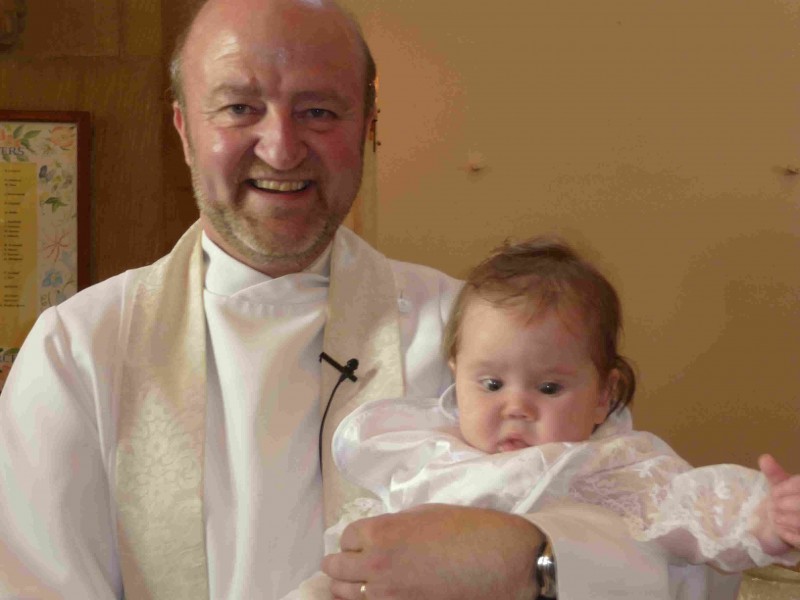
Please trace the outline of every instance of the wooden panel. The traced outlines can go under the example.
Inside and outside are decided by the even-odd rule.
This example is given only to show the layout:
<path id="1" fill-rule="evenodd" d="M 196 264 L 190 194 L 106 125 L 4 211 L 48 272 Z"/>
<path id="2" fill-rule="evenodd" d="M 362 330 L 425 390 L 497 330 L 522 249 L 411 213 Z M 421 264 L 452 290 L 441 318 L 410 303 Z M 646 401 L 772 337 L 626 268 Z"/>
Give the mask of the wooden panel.
<path id="1" fill-rule="evenodd" d="M 82 76 L 83 68 L 79 63 L 63 59 L 7 59 L 0 62 L 0 104 L 4 109 L 25 110 L 88 110 L 80 105 L 79 99 L 82 86 Z"/>
<path id="2" fill-rule="evenodd" d="M 161 4 L 153 0 L 122 0 L 121 11 L 122 38 L 121 51 L 123 56 L 138 56 L 159 57 L 162 53 L 162 37 Z"/>
<path id="3" fill-rule="evenodd" d="M 67 56 L 115 56 L 119 54 L 120 28 L 118 1 L 72 0 L 27 0 L 26 30 L 23 34 L 21 47 L 16 53 L 28 56 L 48 57 Z"/>
<path id="4" fill-rule="evenodd" d="M 85 73 L 85 86 L 82 101 L 94 111 L 95 134 L 94 179 L 95 185 L 94 235 L 97 280 L 101 280 L 133 266 L 139 266 L 153 261 L 162 254 L 162 195 L 161 128 L 164 98 L 161 92 L 163 79 L 160 59 L 127 60 L 123 65 L 112 61 L 100 61 Z"/>

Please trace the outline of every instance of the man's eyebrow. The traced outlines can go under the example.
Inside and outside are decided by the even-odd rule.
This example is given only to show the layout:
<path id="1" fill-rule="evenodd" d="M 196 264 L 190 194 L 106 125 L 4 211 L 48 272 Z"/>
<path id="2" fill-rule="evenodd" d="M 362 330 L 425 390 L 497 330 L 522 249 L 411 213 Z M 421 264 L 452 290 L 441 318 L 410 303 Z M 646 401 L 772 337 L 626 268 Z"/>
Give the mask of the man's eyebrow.
<path id="1" fill-rule="evenodd" d="M 210 90 L 208 97 L 213 98 L 223 96 L 254 96 L 258 95 L 260 91 L 257 85 L 249 84 L 221 83 Z"/>
<path id="2" fill-rule="evenodd" d="M 312 90 L 299 92 L 293 96 L 294 102 L 332 102 L 342 106 L 348 106 L 352 103 L 348 99 L 337 92 L 333 90 Z"/>

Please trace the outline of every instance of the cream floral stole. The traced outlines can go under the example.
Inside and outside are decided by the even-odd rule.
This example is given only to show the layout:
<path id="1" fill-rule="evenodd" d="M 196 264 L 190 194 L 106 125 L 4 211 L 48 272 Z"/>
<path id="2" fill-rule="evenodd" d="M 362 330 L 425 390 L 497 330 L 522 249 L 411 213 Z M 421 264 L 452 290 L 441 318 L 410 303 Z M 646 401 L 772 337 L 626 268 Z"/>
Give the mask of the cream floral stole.
<path id="1" fill-rule="evenodd" d="M 130 306 L 124 308 L 129 317 L 121 338 L 127 341 L 126 358 L 118 379 L 121 398 L 117 441 L 116 486 L 118 545 L 126 600 L 200 600 L 209 598 L 203 503 L 203 473 L 205 440 L 206 334 L 203 300 L 203 264 L 200 223 L 194 224 L 168 255 L 150 267 L 137 271 L 130 295 Z M 368 398 L 403 396 L 404 387 L 397 308 L 397 291 L 389 261 L 351 232 L 341 227 L 333 244 L 328 314 L 323 345 L 324 351 L 340 360 L 359 358 L 358 383 L 340 386 L 326 420 L 323 447 L 323 482 L 327 525 L 336 521 L 342 504 L 366 493 L 344 481 L 333 465 L 330 449 L 331 436 L 341 418 Z M 322 368 L 321 411 L 340 374 L 325 364 Z"/>

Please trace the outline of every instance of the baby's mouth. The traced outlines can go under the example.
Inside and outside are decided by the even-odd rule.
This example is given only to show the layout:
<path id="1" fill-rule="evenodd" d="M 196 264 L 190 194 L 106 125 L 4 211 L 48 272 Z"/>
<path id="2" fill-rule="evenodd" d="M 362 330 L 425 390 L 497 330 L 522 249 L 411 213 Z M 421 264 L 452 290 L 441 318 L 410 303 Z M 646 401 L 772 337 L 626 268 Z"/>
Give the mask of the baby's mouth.
<path id="1" fill-rule="evenodd" d="M 250 186 L 260 190 L 276 193 L 290 193 L 302 191 L 308 188 L 311 184 L 309 180 L 288 181 L 284 181 L 268 179 L 248 179 L 247 182 Z"/>
<path id="2" fill-rule="evenodd" d="M 506 452 L 518 450 L 531 446 L 523 440 L 519 438 L 506 438 L 498 443 L 497 448 L 499 452 Z"/>

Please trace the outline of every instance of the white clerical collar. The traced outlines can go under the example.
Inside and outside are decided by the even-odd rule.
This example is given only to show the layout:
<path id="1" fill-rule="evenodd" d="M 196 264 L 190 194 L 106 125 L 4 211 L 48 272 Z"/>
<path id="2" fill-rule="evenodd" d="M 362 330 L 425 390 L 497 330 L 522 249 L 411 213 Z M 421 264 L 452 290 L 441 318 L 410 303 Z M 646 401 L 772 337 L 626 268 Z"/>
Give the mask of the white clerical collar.
<path id="1" fill-rule="evenodd" d="M 214 294 L 222 296 L 231 296 L 241 291 L 261 283 L 274 279 L 240 262 L 228 254 L 216 244 L 203 231 L 201 242 L 204 253 L 205 281 L 205 289 Z M 332 249 L 332 242 L 314 263 L 304 269 L 302 273 L 328 279 L 330 272 L 330 260 Z M 283 277 L 291 277 L 291 274 Z"/>

